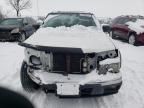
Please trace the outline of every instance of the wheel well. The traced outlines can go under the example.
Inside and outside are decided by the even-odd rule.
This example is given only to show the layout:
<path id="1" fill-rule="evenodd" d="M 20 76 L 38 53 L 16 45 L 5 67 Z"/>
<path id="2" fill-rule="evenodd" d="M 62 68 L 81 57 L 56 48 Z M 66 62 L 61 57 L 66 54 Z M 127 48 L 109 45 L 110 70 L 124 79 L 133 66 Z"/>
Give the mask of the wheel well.
<path id="1" fill-rule="evenodd" d="M 128 39 L 131 35 L 135 35 L 136 37 L 136 32 L 132 31 L 134 32 L 129 32 L 128 35 Z"/>
<path id="2" fill-rule="evenodd" d="M 26 33 L 24 30 L 20 32 L 25 34 L 25 38 L 27 39 L 28 38 Z"/>
<path id="3" fill-rule="evenodd" d="M 25 31 L 21 31 L 22 34 L 23 32 L 26 36 L 26 32 Z"/>

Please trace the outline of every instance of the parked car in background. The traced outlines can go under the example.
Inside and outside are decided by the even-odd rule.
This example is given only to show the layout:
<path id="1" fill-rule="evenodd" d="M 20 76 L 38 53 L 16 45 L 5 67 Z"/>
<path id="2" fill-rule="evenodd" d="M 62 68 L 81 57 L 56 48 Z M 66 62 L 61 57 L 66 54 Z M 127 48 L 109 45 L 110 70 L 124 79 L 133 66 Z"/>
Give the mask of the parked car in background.
<path id="1" fill-rule="evenodd" d="M 42 25 L 45 19 L 45 17 L 43 16 L 34 16 L 31 18 L 36 19 L 34 20 L 38 23 L 36 24 Z"/>
<path id="2" fill-rule="evenodd" d="M 54 12 L 49 14 L 41 27 L 38 31 L 25 41 L 19 44 L 25 48 L 25 58 L 21 68 L 21 80 L 22 86 L 27 92 L 32 92 L 41 88 L 47 93 L 53 90 L 59 96 L 70 96 L 93 95 L 101 95 L 106 94 L 117 93 L 121 86 L 122 82 L 122 78 L 120 69 L 121 67 L 121 58 L 120 53 L 118 49 L 111 40 L 110 37 L 105 34 L 101 29 L 101 27 L 98 21 L 92 13 L 78 12 Z"/>
<path id="3" fill-rule="evenodd" d="M 108 17 L 97 17 L 101 25 L 102 24 L 110 24 L 112 20 L 112 18 Z"/>
<path id="4" fill-rule="evenodd" d="M 110 36 L 113 38 L 119 37 L 120 38 L 127 40 L 130 44 L 135 45 L 138 43 L 143 43 L 144 45 L 144 17 L 142 16 L 134 16 L 130 15 L 132 16 L 128 15 L 130 16 L 120 16 L 114 19 L 110 25 Z"/>
<path id="5" fill-rule="evenodd" d="M 38 27 L 38 26 L 35 20 L 29 17 L 26 17 L 22 18 L 9 18 L 3 19 L 0 23 L 0 40 L 3 41 L 20 41 L 20 42 L 25 40 L 35 32 Z"/>

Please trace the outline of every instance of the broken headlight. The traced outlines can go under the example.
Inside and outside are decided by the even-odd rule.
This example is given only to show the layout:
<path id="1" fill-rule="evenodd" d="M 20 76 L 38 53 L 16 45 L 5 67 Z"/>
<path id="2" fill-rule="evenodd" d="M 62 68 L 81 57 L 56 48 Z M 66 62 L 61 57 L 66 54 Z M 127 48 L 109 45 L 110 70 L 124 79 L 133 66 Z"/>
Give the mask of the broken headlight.
<path id="1" fill-rule="evenodd" d="M 99 74 L 106 74 L 108 72 L 114 73 L 118 73 L 120 68 L 120 63 L 111 63 L 113 64 L 108 64 L 100 65 L 99 70 Z"/>
<path id="2" fill-rule="evenodd" d="M 30 60 L 31 64 L 36 65 L 41 65 L 40 57 L 32 56 L 31 55 Z"/>
<path id="3" fill-rule="evenodd" d="M 112 50 L 114 51 L 110 51 L 102 53 L 98 55 L 98 66 L 99 74 L 106 74 L 108 72 L 114 73 L 118 73 L 121 66 L 120 52 L 117 50 Z"/>

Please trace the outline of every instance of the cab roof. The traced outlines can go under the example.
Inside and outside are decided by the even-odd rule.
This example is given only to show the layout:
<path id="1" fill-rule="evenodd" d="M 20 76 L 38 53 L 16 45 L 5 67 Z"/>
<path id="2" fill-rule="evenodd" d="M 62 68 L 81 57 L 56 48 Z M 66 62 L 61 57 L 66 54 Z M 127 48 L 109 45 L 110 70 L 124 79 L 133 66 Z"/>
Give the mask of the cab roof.
<path id="1" fill-rule="evenodd" d="M 93 15 L 93 13 L 80 11 L 58 11 L 49 13 L 50 14 L 88 14 Z"/>

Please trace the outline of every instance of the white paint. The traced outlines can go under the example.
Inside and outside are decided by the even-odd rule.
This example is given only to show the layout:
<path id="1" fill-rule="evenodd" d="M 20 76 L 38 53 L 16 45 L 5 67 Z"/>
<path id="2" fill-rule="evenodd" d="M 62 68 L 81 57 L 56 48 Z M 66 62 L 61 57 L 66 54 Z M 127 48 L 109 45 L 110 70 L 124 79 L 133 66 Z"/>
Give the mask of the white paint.
<path id="1" fill-rule="evenodd" d="M 100 60 L 100 65 L 111 64 L 116 63 L 120 63 L 120 57 L 115 57 L 117 58 L 109 58 L 105 60 L 101 61 Z"/>
<path id="2" fill-rule="evenodd" d="M 101 83 L 99 84 L 108 83 L 112 81 L 113 81 L 113 84 L 117 83 L 113 80 L 117 80 L 121 79 L 122 76 L 121 73 L 109 73 L 109 72 L 105 75 L 99 75 L 97 71 L 98 70 L 94 70 L 90 73 L 85 75 L 81 75 L 75 74 L 77 75 L 71 74 L 70 74 L 67 76 L 61 75 L 63 74 L 52 73 L 46 72 L 42 70 L 35 70 L 35 73 L 34 71 L 33 76 L 40 78 L 43 84 L 49 84 L 64 83 L 76 83 L 81 85 L 88 84 L 94 84 Z"/>
<path id="3" fill-rule="evenodd" d="M 93 71 L 87 75 L 86 75 L 85 79 L 82 80 L 78 83 L 81 85 L 83 85 L 91 83 L 100 83 L 100 84 L 104 82 L 108 83 L 110 81 L 118 80 L 122 78 L 121 72 L 119 73 L 115 73 L 117 74 L 107 72 L 107 74 L 105 75 L 101 75 L 97 74 L 97 71 L 96 73 L 97 70 L 95 70 Z M 113 82 L 113 84 L 116 84 L 116 82 Z"/>

